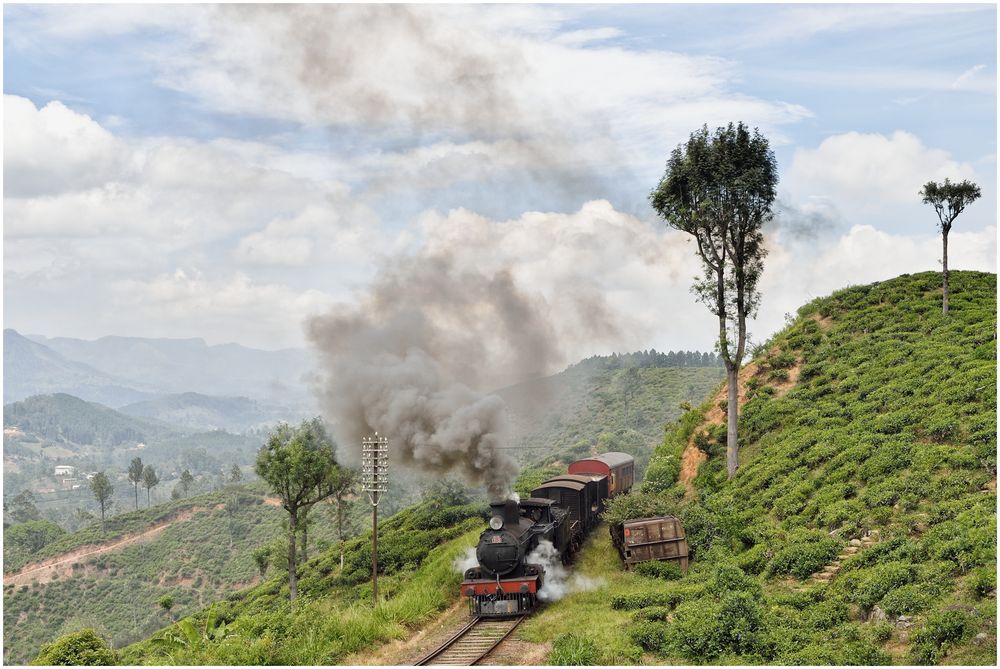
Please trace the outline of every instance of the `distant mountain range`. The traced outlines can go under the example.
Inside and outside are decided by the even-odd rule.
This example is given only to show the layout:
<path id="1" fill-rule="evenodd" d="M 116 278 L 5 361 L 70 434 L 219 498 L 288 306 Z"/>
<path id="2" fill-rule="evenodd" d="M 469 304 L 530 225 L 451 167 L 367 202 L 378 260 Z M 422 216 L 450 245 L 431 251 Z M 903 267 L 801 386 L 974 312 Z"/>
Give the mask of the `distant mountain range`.
<path id="1" fill-rule="evenodd" d="M 129 415 L 155 418 L 194 429 L 223 429 L 237 431 L 275 420 L 295 420 L 315 412 L 315 404 L 304 378 L 311 367 L 308 352 L 296 349 L 265 351 L 234 344 L 208 345 L 203 339 L 155 339 L 110 336 L 91 341 L 62 337 L 24 336 L 12 329 L 4 329 L 4 404 L 37 395 L 63 393 L 122 410 Z"/>
<path id="2" fill-rule="evenodd" d="M 307 394 L 302 378 L 311 367 L 308 351 L 297 349 L 267 351 L 249 348 L 238 344 L 209 345 L 202 339 L 178 339 L 107 336 L 93 341 L 61 337 L 50 338 L 38 335 L 27 335 L 26 339 L 49 348 L 67 359 L 85 364 L 113 377 L 131 380 L 135 386 L 148 384 L 167 394 L 194 392 L 210 395 L 245 396 L 254 399 L 276 399 Z"/>
<path id="3" fill-rule="evenodd" d="M 154 388 L 137 380 L 120 378 L 97 369 L 83 362 L 69 358 L 44 345 L 34 342 L 11 329 L 4 329 L 4 374 L 3 387 L 5 404 L 39 394 L 66 393 L 89 401 L 93 401 L 110 406 L 119 406 L 152 398 L 157 394 Z"/>

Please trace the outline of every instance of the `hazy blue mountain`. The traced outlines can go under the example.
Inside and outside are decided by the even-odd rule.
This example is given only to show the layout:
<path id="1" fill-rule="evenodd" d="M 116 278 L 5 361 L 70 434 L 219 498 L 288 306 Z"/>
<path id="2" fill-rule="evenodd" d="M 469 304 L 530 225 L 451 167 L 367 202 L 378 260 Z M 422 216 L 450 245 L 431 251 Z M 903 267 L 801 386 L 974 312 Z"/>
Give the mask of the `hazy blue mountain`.
<path id="1" fill-rule="evenodd" d="M 224 429 L 233 432 L 241 432 L 249 428 L 281 420 L 293 422 L 306 416 L 293 410 L 243 397 L 221 397 L 190 392 L 170 395 L 125 406 L 118 409 L 123 413 L 133 416 L 155 418 L 171 424 L 202 430 Z"/>
<path id="2" fill-rule="evenodd" d="M 66 359 L 86 365 L 113 377 L 125 379 L 135 385 L 152 385 L 163 394 L 195 392 L 206 395 L 241 396 L 259 400 L 266 400 L 293 407 L 311 405 L 311 398 L 303 377 L 311 367 L 308 352 L 298 349 L 265 351 L 234 344 L 208 345 L 202 338 L 180 339 L 107 336 L 93 341 L 62 337 L 50 338 L 38 335 L 27 335 L 32 341 L 48 347 Z"/>
<path id="3" fill-rule="evenodd" d="M 4 329 L 4 402 L 18 401 L 33 395 L 60 392 L 68 393 L 88 401 L 94 401 L 111 406 L 118 406 L 151 398 L 156 394 L 154 389 L 142 382 L 134 383 L 65 356 L 45 345 L 28 339 L 12 329 Z"/>

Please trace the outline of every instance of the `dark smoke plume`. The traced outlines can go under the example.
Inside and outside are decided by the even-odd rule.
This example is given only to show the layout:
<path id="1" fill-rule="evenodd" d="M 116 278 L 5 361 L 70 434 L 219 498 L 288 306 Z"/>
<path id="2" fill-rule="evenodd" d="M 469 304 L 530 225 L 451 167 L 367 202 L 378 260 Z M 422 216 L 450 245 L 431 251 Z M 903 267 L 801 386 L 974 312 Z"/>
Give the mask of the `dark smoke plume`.
<path id="1" fill-rule="evenodd" d="M 320 397 L 342 444 L 357 446 L 364 435 L 377 431 L 389 436 L 395 461 L 433 472 L 457 471 L 475 483 L 485 485 L 492 498 L 507 497 L 519 467 L 502 449 L 508 434 L 508 416 L 502 399 L 481 389 L 544 372 L 565 361 L 544 299 L 522 293 L 507 269 L 489 273 L 457 267 L 449 252 L 439 252 L 433 255 L 394 259 L 385 266 L 358 307 L 340 307 L 307 321 L 307 336 L 319 352 L 322 364 Z M 607 322 L 597 318 L 598 335 L 606 335 Z"/>
<path id="2" fill-rule="evenodd" d="M 791 241 L 802 242 L 811 242 L 823 237 L 836 233 L 843 227 L 836 209 L 830 202 L 811 203 L 806 206 L 796 206 L 786 201 L 780 199 L 775 202 L 774 217 L 768 225 L 769 230 L 784 233 Z"/>

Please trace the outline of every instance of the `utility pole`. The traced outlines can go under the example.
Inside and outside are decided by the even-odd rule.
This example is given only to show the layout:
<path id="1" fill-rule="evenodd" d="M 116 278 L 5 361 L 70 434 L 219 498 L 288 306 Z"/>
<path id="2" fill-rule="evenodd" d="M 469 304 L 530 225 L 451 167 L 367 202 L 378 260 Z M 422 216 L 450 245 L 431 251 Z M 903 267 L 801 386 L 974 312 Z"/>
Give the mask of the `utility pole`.
<path id="1" fill-rule="evenodd" d="M 362 441 L 362 489 L 368 493 L 372 508 L 372 573 L 373 599 L 374 605 L 378 607 L 378 587 L 377 583 L 378 569 L 378 515 L 377 510 L 381 495 L 386 492 L 388 479 L 388 438 L 375 432 L 372 436 L 364 437 Z"/>

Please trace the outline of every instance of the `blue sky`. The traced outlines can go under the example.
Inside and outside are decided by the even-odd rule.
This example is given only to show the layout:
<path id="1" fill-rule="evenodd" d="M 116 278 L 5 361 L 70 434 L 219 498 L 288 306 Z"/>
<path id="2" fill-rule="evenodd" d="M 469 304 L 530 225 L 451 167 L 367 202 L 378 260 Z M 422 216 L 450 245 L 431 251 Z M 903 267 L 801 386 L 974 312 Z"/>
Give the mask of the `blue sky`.
<path id="1" fill-rule="evenodd" d="M 600 5 L 367 8 L 86 7 L 7 5 L 4 9 L 5 179 L 5 325 L 25 331 L 86 338 L 110 334 L 197 336 L 270 348 L 303 345 L 302 319 L 338 303 L 363 303 L 373 277 L 400 259 L 452 252 L 470 267 L 511 272 L 522 288 L 550 306 L 558 322 L 573 322 L 559 298 L 569 286 L 588 285 L 627 326 L 628 336 L 576 341 L 565 357 L 626 348 L 709 348 L 712 320 L 686 290 L 696 269 L 690 246 L 657 222 L 645 201 L 670 150 L 701 124 L 740 120 L 762 127 L 779 158 L 781 210 L 768 239 L 772 248 L 756 332 L 761 340 L 803 301 L 842 286 L 936 267 L 935 218 L 915 193 L 927 178 L 974 178 L 985 195 L 956 222 L 952 266 L 994 270 L 996 213 L 996 7 L 991 5 Z M 551 245 L 549 260 L 531 242 Z"/>

